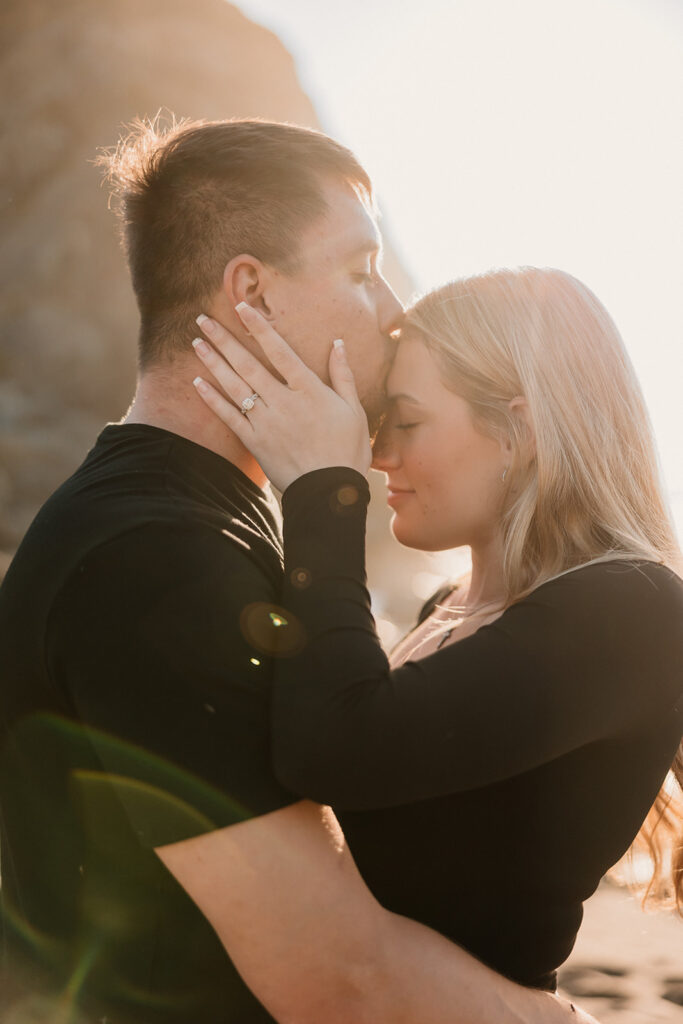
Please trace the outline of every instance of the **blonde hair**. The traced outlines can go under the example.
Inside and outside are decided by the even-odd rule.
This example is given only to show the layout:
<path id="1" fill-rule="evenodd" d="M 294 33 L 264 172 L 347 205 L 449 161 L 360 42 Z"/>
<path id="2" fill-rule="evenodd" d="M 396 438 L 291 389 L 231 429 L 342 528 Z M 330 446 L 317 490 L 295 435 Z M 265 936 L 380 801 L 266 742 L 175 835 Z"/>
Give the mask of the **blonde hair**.
<path id="1" fill-rule="evenodd" d="M 469 402 L 477 428 L 490 435 L 509 438 L 512 444 L 511 464 L 505 480 L 506 502 L 503 521 L 505 606 L 515 602 L 546 581 L 589 562 L 629 558 L 665 564 L 681 576 L 683 561 L 663 496 L 651 426 L 639 384 L 617 328 L 602 304 L 583 283 L 559 270 L 522 267 L 454 281 L 421 298 L 407 313 L 404 336 L 418 335 L 434 356 L 446 385 Z M 671 771 L 633 846 L 649 850 L 653 874 L 644 896 L 666 894 L 667 856 L 672 854 L 673 890 L 679 910 L 683 914 L 683 815 L 675 803 L 683 788 L 683 741 Z M 517 397 L 525 398 L 534 436 L 530 436 L 527 421 L 509 405 Z"/>

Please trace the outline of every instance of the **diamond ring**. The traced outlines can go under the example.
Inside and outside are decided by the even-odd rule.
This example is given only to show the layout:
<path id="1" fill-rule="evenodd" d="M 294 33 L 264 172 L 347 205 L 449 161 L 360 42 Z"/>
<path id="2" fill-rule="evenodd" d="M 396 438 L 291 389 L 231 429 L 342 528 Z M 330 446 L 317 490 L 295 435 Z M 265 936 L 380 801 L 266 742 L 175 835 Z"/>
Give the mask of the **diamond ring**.
<path id="1" fill-rule="evenodd" d="M 259 396 L 257 393 L 253 393 L 251 396 L 244 399 L 241 404 L 241 412 L 245 415 L 252 410 Z"/>

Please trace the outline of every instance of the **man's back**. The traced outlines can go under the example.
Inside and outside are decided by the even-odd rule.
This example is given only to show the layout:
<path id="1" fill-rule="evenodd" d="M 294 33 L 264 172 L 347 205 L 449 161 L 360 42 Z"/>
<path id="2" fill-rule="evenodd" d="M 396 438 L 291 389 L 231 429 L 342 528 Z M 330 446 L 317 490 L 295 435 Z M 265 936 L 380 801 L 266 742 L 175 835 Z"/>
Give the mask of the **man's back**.
<path id="1" fill-rule="evenodd" d="M 274 600 L 281 571 L 277 512 L 273 502 L 234 466 L 209 450 L 159 428 L 131 424 L 106 428 L 83 465 L 43 508 L 17 554 L 0 592 L 0 646 L 2 665 L 2 747 L 0 773 L 5 960 L 11 983 L 27 993 L 72 991 L 85 1007 L 115 1021 L 258 1021 L 270 1019 L 240 981 L 208 923 L 157 858 L 153 848 L 272 811 L 294 801 L 271 775 L 268 740 L 269 651 L 278 639 Z"/>

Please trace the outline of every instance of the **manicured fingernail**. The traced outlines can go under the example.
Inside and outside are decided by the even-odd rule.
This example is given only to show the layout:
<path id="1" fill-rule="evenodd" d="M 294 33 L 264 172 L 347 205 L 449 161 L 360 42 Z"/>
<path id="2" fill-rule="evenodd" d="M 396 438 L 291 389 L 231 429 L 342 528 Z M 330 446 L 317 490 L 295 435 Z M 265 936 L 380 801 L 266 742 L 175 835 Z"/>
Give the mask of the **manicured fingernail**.
<path id="1" fill-rule="evenodd" d="M 196 323 L 200 326 L 201 329 L 207 333 L 211 333 L 215 327 L 214 321 L 204 314 L 200 314 L 196 319 Z"/>
<path id="2" fill-rule="evenodd" d="M 196 338 L 191 342 L 196 351 L 202 354 L 208 354 L 209 350 L 209 345 L 202 339 Z"/>
<path id="3" fill-rule="evenodd" d="M 342 339 L 338 338 L 333 341 L 333 346 L 337 353 L 341 355 L 345 354 L 345 348 L 344 343 Z"/>
<path id="4" fill-rule="evenodd" d="M 239 316 L 243 317 L 246 312 L 247 317 L 248 315 L 253 312 L 252 307 L 246 302 L 243 301 L 236 305 L 235 309 Z"/>
<path id="5" fill-rule="evenodd" d="M 199 376 L 198 376 L 193 380 L 193 384 L 198 391 L 202 393 L 207 393 L 208 387 L 205 381 Z"/>

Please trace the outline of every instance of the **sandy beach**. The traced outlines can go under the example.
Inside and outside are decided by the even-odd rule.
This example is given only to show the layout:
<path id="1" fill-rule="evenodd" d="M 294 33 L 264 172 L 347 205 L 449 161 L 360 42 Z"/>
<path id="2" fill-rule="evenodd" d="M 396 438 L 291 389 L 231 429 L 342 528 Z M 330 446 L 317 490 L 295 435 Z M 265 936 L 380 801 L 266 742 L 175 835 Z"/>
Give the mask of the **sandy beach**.
<path id="1" fill-rule="evenodd" d="M 559 973 L 561 991 L 595 1016 L 601 1024 L 653 1024 L 657 1022 L 683 1023 L 683 920 L 672 913 L 642 911 L 638 896 L 609 880 L 604 880 L 594 895 L 585 905 L 585 917 L 572 955 Z"/>

